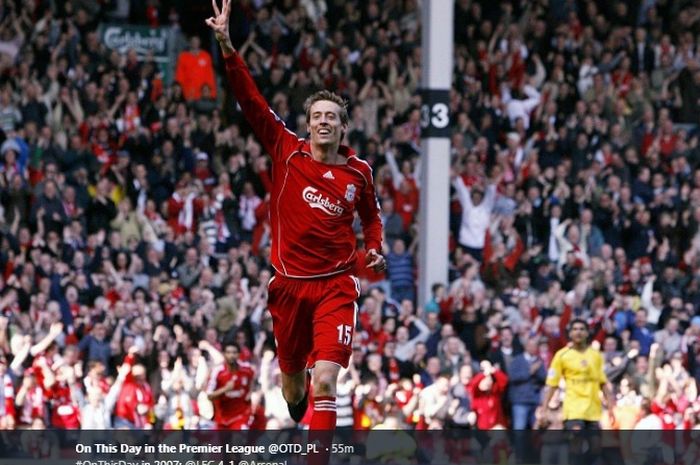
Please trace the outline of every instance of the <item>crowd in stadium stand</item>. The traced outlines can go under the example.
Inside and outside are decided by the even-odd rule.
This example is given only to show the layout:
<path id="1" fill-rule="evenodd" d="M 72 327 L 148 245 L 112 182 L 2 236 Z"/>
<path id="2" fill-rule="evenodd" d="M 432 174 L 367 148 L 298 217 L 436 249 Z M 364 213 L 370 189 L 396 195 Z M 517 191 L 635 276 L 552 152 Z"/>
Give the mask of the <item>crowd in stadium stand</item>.
<path id="1" fill-rule="evenodd" d="M 358 266 L 362 287 L 351 365 L 341 376 L 337 396 L 339 428 L 561 428 L 558 394 L 541 420 L 533 422 L 550 359 L 566 342 L 566 325 L 574 317 L 587 319 L 618 398 L 613 422 L 603 419 L 605 429 L 688 429 L 700 424 L 700 154 L 698 143 L 700 91 L 700 9 L 686 1 L 456 1 L 453 88 L 450 94 L 452 172 L 444 175 L 452 184 L 450 208 L 450 282 L 435 283 L 430 301 L 416 301 L 420 172 L 420 8 L 417 0 L 236 1 L 231 28 L 236 44 L 272 108 L 291 130 L 305 134 L 304 98 L 325 87 L 348 98 L 351 121 L 347 142 L 373 166 L 385 230 L 386 273 L 378 276 Z M 223 84 L 222 63 L 210 37 L 185 37 L 169 86 L 155 62 L 108 50 L 96 31 L 100 23 L 124 21 L 184 30 L 183 2 L 58 2 L 0 2 L 0 428 L 215 428 L 206 396 L 226 342 L 238 343 L 240 360 L 255 372 L 250 390 L 250 428 L 293 428 L 282 395 L 265 289 L 270 278 L 268 206 L 269 162 Z"/>

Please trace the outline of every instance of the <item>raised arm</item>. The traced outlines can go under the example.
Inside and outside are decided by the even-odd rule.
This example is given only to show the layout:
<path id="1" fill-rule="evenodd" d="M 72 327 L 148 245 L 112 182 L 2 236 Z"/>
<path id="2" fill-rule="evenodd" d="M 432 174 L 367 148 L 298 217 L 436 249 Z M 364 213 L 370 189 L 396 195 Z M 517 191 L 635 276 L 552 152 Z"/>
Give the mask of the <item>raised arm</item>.
<path id="1" fill-rule="evenodd" d="M 411 341 L 416 343 L 421 342 L 426 342 L 430 335 L 430 329 L 419 317 L 413 316 L 409 322 L 413 323 L 419 332 Z"/>
<path id="2" fill-rule="evenodd" d="M 653 306 L 652 299 L 654 285 L 656 278 L 653 274 L 652 276 L 648 278 L 643 288 L 641 296 L 641 301 L 643 306 L 648 309 Z"/>
<path id="3" fill-rule="evenodd" d="M 45 351 L 58 336 L 62 333 L 63 329 L 63 323 L 53 323 L 50 328 L 49 333 L 40 341 L 36 344 L 30 348 L 30 353 L 33 357 Z"/>
<path id="4" fill-rule="evenodd" d="M 115 406 L 120 394 L 126 378 L 129 374 L 131 370 L 131 364 L 123 364 L 118 367 L 118 375 L 105 397 L 104 402 L 105 410 L 111 414 L 111 413 Z"/>
<path id="5" fill-rule="evenodd" d="M 203 340 L 199 342 L 199 349 L 208 353 L 213 365 L 216 366 L 225 363 L 225 359 L 222 353 L 208 342 L 209 341 Z"/>
<path id="6" fill-rule="evenodd" d="M 392 175 L 392 179 L 394 187 L 397 191 L 399 189 L 404 179 L 404 177 L 400 170 L 396 160 L 395 154 L 391 148 L 388 148 L 385 153 L 387 163 L 390 168 Z"/>
<path id="7" fill-rule="evenodd" d="M 458 197 L 463 209 L 467 210 L 472 209 L 473 205 L 471 201 L 470 192 L 469 188 L 466 186 L 461 176 L 457 175 L 452 182 L 455 189 L 458 195 Z"/>
<path id="8" fill-rule="evenodd" d="M 416 186 L 419 188 L 421 187 L 422 165 L 420 158 L 420 154 L 419 157 L 415 159 L 415 163 L 414 167 L 413 176 Z"/>
<path id="9" fill-rule="evenodd" d="M 565 243 L 568 243 L 568 239 L 565 236 L 566 230 L 571 222 L 571 219 L 566 219 L 558 225 L 554 231 L 554 235 L 561 248 Z"/>
<path id="10" fill-rule="evenodd" d="M 258 89 L 243 59 L 233 46 L 229 34 L 229 20 L 231 5 L 231 0 L 223 0 L 222 9 L 218 9 L 217 0 L 211 0 L 215 15 L 206 20 L 206 24 L 212 28 L 219 43 L 224 57 L 227 77 L 231 88 L 245 116 L 257 137 L 274 161 L 282 161 L 282 157 L 293 147 L 300 143 L 300 139 L 292 132 L 288 130 L 283 122 L 270 107 Z"/>
<path id="11" fill-rule="evenodd" d="M 524 91 L 528 98 L 523 102 L 527 112 L 531 111 L 540 104 L 541 98 L 541 94 L 534 87 L 530 85 L 525 85 Z"/>
<path id="12" fill-rule="evenodd" d="M 241 55 L 245 56 L 248 49 L 252 47 L 253 51 L 259 55 L 262 61 L 265 61 L 268 57 L 267 52 L 255 42 L 256 33 L 253 30 L 241 48 L 240 53 Z"/>
<path id="13" fill-rule="evenodd" d="M 497 184 L 493 183 L 487 186 L 485 190 L 484 201 L 483 199 L 484 204 L 490 211 L 493 207 L 497 198 L 498 193 L 497 192 Z"/>
<path id="14" fill-rule="evenodd" d="M 19 377 L 23 372 L 23 364 L 29 354 L 30 350 L 32 346 L 31 341 L 31 336 L 23 336 L 22 344 L 20 349 L 14 355 L 13 361 L 10 365 L 10 370 L 14 375 Z"/>

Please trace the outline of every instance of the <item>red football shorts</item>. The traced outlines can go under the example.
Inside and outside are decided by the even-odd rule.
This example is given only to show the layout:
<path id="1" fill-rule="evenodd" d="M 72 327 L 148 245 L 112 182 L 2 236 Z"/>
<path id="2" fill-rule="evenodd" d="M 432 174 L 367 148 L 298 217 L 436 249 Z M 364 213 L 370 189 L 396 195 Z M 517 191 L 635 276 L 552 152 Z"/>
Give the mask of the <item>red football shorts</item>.
<path id="1" fill-rule="evenodd" d="M 251 417 L 250 415 L 240 415 L 229 421 L 225 424 L 221 424 L 217 423 L 217 430 L 235 430 L 237 431 L 250 429 Z"/>
<path id="2" fill-rule="evenodd" d="M 325 278 L 301 279 L 288 278 L 278 274 L 270 280 L 268 291 L 268 304 L 273 321 L 273 330 L 276 341 L 278 358 L 281 371 L 286 374 L 295 374 L 307 367 L 312 368 L 317 361 L 328 361 L 347 367 L 351 356 L 357 306 L 356 301 L 360 293 L 359 281 L 353 275 L 341 274 Z"/>

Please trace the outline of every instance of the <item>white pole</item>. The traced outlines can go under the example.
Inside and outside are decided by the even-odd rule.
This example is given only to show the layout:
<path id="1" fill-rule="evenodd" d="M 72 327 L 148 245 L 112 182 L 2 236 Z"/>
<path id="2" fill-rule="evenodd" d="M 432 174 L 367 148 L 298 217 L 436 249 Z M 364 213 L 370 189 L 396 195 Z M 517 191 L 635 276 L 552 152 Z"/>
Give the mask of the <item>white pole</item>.
<path id="1" fill-rule="evenodd" d="M 453 24 L 454 0 L 424 0 L 422 7 L 422 77 L 423 99 L 421 108 L 422 122 L 421 142 L 422 152 L 420 160 L 421 165 L 420 231 L 418 305 L 423 307 L 431 296 L 431 288 L 434 283 L 448 284 L 449 198 L 450 172 L 449 105 L 449 92 L 452 82 L 453 54 Z"/>

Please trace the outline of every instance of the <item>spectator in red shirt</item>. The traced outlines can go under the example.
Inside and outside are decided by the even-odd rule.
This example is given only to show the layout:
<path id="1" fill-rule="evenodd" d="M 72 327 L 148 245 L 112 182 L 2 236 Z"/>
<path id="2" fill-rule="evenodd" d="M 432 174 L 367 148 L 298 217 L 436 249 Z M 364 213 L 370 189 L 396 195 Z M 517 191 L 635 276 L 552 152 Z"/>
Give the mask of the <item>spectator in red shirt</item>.
<path id="1" fill-rule="evenodd" d="M 36 372 L 36 368 L 29 368 L 24 371 L 22 384 L 15 398 L 15 404 L 19 409 L 19 424 L 28 427 L 33 425 L 35 419 L 44 420 L 46 413 L 45 406 L 47 400 L 43 389 L 37 381 Z"/>
<path id="2" fill-rule="evenodd" d="M 71 366 L 65 365 L 60 367 L 56 376 L 52 381 L 51 385 L 47 385 L 48 397 L 51 401 L 51 423 L 52 427 L 60 429 L 80 429 L 80 408 L 78 400 L 80 396 L 80 387 L 77 382 L 74 369 Z"/>
<path id="3" fill-rule="evenodd" d="M 481 366 L 482 372 L 475 375 L 469 382 L 467 387 L 471 397 L 473 410 L 476 414 L 477 418 L 477 428 L 484 430 L 489 430 L 497 426 L 505 427 L 506 423 L 502 402 L 503 394 L 507 388 L 508 380 L 507 375 L 496 366 L 485 360 L 481 362 Z"/>
<path id="4" fill-rule="evenodd" d="M 146 374 L 145 367 L 140 364 L 135 364 L 136 354 L 139 350 L 136 346 L 132 346 L 129 350 L 128 354 L 125 358 L 124 363 L 133 366 L 130 372 L 126 377 L 115 408 L 115 416 L 114 427 L 118 429 L 126 428 L 129 429 L 151 429 L 154 418 L 153 411 L 154 403 L 151 388 L 146 379 Z"/>

